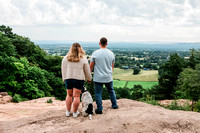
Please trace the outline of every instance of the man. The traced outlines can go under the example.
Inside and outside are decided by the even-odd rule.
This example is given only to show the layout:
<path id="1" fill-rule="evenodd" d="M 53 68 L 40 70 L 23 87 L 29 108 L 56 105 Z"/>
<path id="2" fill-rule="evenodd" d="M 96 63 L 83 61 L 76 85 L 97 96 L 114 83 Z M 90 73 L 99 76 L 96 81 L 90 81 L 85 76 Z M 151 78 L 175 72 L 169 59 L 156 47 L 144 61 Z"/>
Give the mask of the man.
<path id="1" fill-rule="evenodd" d="M 94 74 L 93 79 L 95 86 L 95 98 L 97 106 L 97 109 L 95 110 L 96 114 L 102 114 L 103 107 L 102 106 L 102 91 L 103 85 L 104 83 L 106 87 L 110 96 L 111 104 L 112 102 L 112 107 L 113 109 L 117 109 L 118 108 L 116 98 L 115 92 L 113 86 L 113 81 L 112 74 L 114 69 L 114 65 L 115 59 L 113 52 L 107 49 L 107 39 L 104 37 L 100 39 L 100 44 L 99 42 L 100 48 L 100 49 L 93 52 L 92 55 L 90 63 L 90 68 L 92 72 L 94 67 Z"/>

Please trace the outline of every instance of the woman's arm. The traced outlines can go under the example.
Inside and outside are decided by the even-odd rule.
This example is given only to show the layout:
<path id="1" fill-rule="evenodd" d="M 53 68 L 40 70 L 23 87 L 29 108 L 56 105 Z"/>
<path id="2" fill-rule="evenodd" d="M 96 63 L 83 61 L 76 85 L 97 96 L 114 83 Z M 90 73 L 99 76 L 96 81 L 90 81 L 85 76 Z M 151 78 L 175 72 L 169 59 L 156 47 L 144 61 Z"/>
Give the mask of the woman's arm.
<path id="1" fill-rule="evenodd" d="M 67 70 L 66 66 L 65 57 L 64 57 L 61 64 L 61 68 L 62 78 L 63 82 L 65 82 L 64 75 L 65 73 L 66 75 L 66 68 Z"/>

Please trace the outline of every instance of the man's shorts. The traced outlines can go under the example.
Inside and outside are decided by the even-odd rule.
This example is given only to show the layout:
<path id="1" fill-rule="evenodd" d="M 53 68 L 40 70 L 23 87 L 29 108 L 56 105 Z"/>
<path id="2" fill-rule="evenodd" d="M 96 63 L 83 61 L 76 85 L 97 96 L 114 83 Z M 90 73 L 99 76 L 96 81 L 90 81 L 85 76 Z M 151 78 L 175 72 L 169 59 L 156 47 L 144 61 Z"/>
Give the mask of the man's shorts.
<path id="1" fill-rule="evenodd" d="M 65 85 L 67 89 L 71 89 L 75 88 L 81 90 L 83 89 L 84 84 L 84 80 L 70 79 L 66 79 L 65 81 Z"/>

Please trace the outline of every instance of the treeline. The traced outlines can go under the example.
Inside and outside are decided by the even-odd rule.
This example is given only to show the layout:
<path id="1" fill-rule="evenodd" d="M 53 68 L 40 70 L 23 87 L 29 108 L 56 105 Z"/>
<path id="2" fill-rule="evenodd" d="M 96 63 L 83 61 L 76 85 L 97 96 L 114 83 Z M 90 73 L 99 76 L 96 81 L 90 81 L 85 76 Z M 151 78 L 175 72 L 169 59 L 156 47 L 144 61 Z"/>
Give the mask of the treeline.
<path id="1" fill-rule="evenodd" d="M 62 58 L 58 56 L 52 56 L 48 55 L 38 46 L 31 42 L 29 38 L 20 36 L 12 32 L 12 28 L 8 26 L 1 25 L 0 28 L 0 92 L 8 92 L 8 94 L 18 99 L 18 101 L 38 98 L 46 96 L 54 96 L 57 98 L 62 100 L 65 99 L 66 94 L 66 90 L 61 78 L 61 70 L 60 72 Z"/>

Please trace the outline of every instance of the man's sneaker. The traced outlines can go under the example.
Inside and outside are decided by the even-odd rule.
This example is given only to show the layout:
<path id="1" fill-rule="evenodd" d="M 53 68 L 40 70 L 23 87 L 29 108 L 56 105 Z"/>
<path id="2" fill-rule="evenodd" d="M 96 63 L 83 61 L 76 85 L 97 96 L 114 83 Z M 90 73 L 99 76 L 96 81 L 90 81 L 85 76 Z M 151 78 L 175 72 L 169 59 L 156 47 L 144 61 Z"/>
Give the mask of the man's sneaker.
<path id="1" fill-rule="evenodd" d="M 70 116 L 70 112 L 68 111 L 66 111 L 66 117 L 69 117 Z"/>
<path id="2" fill-rule="evenodd" d="M 102 114 L 102 111 L 98 111 L 96 108 L 95 113 L 98 114 Z"/>
<path id="3" fill-rule="evenodd" d="M 118 106 L 114 107 L 111 108 L 115 109 L 118 109 Z"/>
<path id="4" fill-rule="evenodd" d="M 75 118 L 79 116 L 80 112 L 78 111 L 74 113 L 73 111 L 73 117 Z"/>

